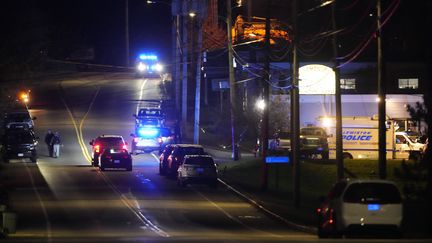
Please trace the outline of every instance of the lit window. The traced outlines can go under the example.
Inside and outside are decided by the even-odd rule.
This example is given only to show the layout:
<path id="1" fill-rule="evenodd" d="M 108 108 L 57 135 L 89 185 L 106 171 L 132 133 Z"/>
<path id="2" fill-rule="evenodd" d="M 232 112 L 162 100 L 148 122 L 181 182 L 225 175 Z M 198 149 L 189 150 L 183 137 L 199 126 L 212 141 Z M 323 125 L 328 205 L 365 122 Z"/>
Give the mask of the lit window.
<path id="1" fill-rule="evenodd" d="M 356 89 L 356 80 L 352 78 L 350 79 L 340 79 L 340 88 L 343 89 Z"/>
<path id="2" fill-rule="evenodd" d="M 399 89 L 418 89 L 418 78 L 405 78 L 403 79 L 398 79 Z"/>

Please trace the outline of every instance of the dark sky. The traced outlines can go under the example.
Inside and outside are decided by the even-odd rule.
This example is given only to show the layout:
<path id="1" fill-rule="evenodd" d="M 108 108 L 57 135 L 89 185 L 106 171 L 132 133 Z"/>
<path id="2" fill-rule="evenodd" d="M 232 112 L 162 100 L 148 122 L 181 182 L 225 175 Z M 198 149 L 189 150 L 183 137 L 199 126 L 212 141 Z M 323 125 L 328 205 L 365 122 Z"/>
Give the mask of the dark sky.
<path id="1" fill-rule="evenodd" d="M 48 49 L 52 54 L 60 58 L 74 49 L 82 47 L 94 47 L 99 61 L 116 64 L 122 63 L 116 59 L 124 60 L 125 40 L 125 0 L 15 0 L 2 3 L 3 23 L 11 28 L 38 28 L 44 30 L 48 43 Z M 171 15 L 170 6 L 165 4 L 154 4 L 148 5 L 145 0 L 129 0 L 129 31 L 131 60 L 137 55 L 139 50 L 147 50 L 158 53 L 164 59 L 169 58 L 171 45 Z M 27 24 L 22 22 L 27 19 Z"/>
<path id="2" fill-rule="evenodd" d="M 97 62 L 107 64 L 120 64 L 124 63 L 125 43 L 125 0 L 10 0 L 3 1 L 0 10 L 0 26 L 2 30 L 2 37 L 0 41 L 0 59 L 23 55 L 29 52 L 43 48 L 47 50 L 50 56 L 60 59 L 67 57 L 74 50 L 85 47 L 95 47 Z M 401 0 L 401 4 L 385 27 L 384 38 L 387 56 L 396 59 L 424 59 L 425 53 L 424 49 L 429 47 L 425 37 L 428 32 L 426 16 L 430 15 L 430 0 Z M 158 53 L 165 61 L 170 62 L 171 52 L 171 13 L 169 5 L 160 3 L 148 5 L 145 0 L 129 0 L 129 19 L 130 55 L 132 60 L 141 51 L 149 51 Z M 356 46 L 367 33 L 363 28 L 369 28 L 373 23 L 373 17 L 360 18 L 369 3 L 371 3 L 373 13 L 375 0 L 338 0 L 338 18 L 339 26 L 350 28 L 360 22 L 359 28 L 348 35 L 340 36 L 341 45 L 346 48 L 345 53 Z M 326 29 L 329 18 L 328 8 L 318 11 L 300 18 L 299 25 L 303 29 L 312 32 Z M 290 16 L 289 0 L 273 0 L 272 16 L 289 22 Z M 253 15 L 264 16 L 266 0 L 256 0 Z M 396 0 L 383 0 L 383 11 Z M 372 45 L 364 53 L 370 52 L 373 57 L 375 53 Z M 309 5 L 313 6 L 320 1 L 309 0 Z M 307 1 L 300 1 L 300 7 L 309 7 L 304 5 Z M 224 16 L 225 10 L 220 8 L 219 14 Z M 347 9 L 353 2 L 358 3 L 352 8 Z M 312 43 L 316 46 L 320 43 Z M 237 9 L 233 12 L 241 11 Z"/>

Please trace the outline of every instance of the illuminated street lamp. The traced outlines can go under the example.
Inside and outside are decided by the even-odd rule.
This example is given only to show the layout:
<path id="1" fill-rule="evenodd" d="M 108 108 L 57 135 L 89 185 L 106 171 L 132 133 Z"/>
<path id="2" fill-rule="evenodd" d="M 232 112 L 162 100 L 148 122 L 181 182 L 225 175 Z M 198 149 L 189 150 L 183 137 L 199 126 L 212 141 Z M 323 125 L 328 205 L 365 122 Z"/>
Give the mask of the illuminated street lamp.
<path id="1" fill-rule="evenodd" d="M 266 103 L 265 103 L 264 99 L 258 99 L 255 104 L 255 106 L 259 111 L 263 111 L 266 107 Z"/>

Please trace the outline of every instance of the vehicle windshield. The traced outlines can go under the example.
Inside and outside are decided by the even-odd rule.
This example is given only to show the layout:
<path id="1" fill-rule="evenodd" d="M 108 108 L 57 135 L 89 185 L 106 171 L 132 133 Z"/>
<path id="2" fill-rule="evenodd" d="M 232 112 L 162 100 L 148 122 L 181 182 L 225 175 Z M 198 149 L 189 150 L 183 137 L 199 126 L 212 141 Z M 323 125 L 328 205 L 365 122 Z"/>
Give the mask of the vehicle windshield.
<path id="1" fill-rule="evenodd" d="M 300 135 L 311 135 L 322 136 L 326 136 L 326 132 L 323 129 L 319 128 L 302 128 L 300 131 Z"/>
<path id="2" fill-rule="evenodd" d="M 344 195 L 343 200 L 344 202 L 353 203 L 377 203 L 384 204 L 399 203 L 401 202 L 401 198 L 400 194 L 398 190 L 394 185 L 385 183 L 356 183 L 349 186 Z"/>
<path id="3" fill-rule="evenodd" d="M 140 112 L 139 110 L 138 116 L 161 116 L 162 114 L 161 110 L 157 109 L 140 109 Z"/>
<path id="4" fill-rule="evenodd" d="M 214 165 L 214 162 L 212 158 L 210 157 L 190 157 L 186 159 L 184 163 L 188 165 L 197 165 L 210 166 Z"/>
<path id="5" fill-rule="evenodd" d="M 203 148 L 189 147 L 184 147 L 186 148 L 182 148 L 181 151 L 182 153 L 187 155 L 190 154 L 204 154 L 204 152 Z"/>
<path id="6" fill-rule="evenodd" d="M 159 122 L 158 121 L 157 119 L 153 118 L 142 118 L 144 119 L 139 119 L 138 122 L 143 125 L 157 126 Z"/>
<path id="7" fill-rule="evenodd" d="M 128 151 L 124 149 L 115 148 L 111 148 L 109 149 L 105 149 L 103 153 L 104 155 L 111 154 L 128 154 Z"/>
<path id="8" fill-rule="evenodd" d="M 107 147 L 110 146 L 118 146 L 123 145 L 123 141 L 119 138 L 111 138 L 105 137 L 107 138 L 99 139 L 97 142 L 97 144 L 101 144 L 99 145 Z"/>

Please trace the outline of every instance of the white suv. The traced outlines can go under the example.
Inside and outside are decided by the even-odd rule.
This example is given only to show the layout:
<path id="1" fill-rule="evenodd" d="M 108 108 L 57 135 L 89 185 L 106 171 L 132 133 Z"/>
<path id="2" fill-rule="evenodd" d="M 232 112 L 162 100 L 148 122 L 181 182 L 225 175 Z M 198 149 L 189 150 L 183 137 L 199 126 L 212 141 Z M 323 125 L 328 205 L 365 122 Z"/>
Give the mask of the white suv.
<path id="1" fill-rule="evenodd" d="M 211 187 L 216 188 L 218 183 L 218 172 L 215 163 L 213 159 L 210 155 L 185 155 L 184 159 L 179 166 L 178 171 L 178 176 L 177 180 L 179 186 L 186 186 L 187 184 L 198 183 L 208 184 Z"/>
<path id="2" fill-rule="evenodd" d="M 318 217 L 318 236 L 321 238 L 332 237 L 339 237 L 346 233 L 363 232 L 369 230 L 384 230 L 381 232 L 395 232 L 394 237 L 399 237 L 402 230 L 400 230 L 403 217 L 403 208 L 401 194 L 395 183 L 387 180 L 374 180 L 346 179 L 336 183 L 329 192 L 327 198 L 323 199 L 321 206 L 317 209 Z"/>

